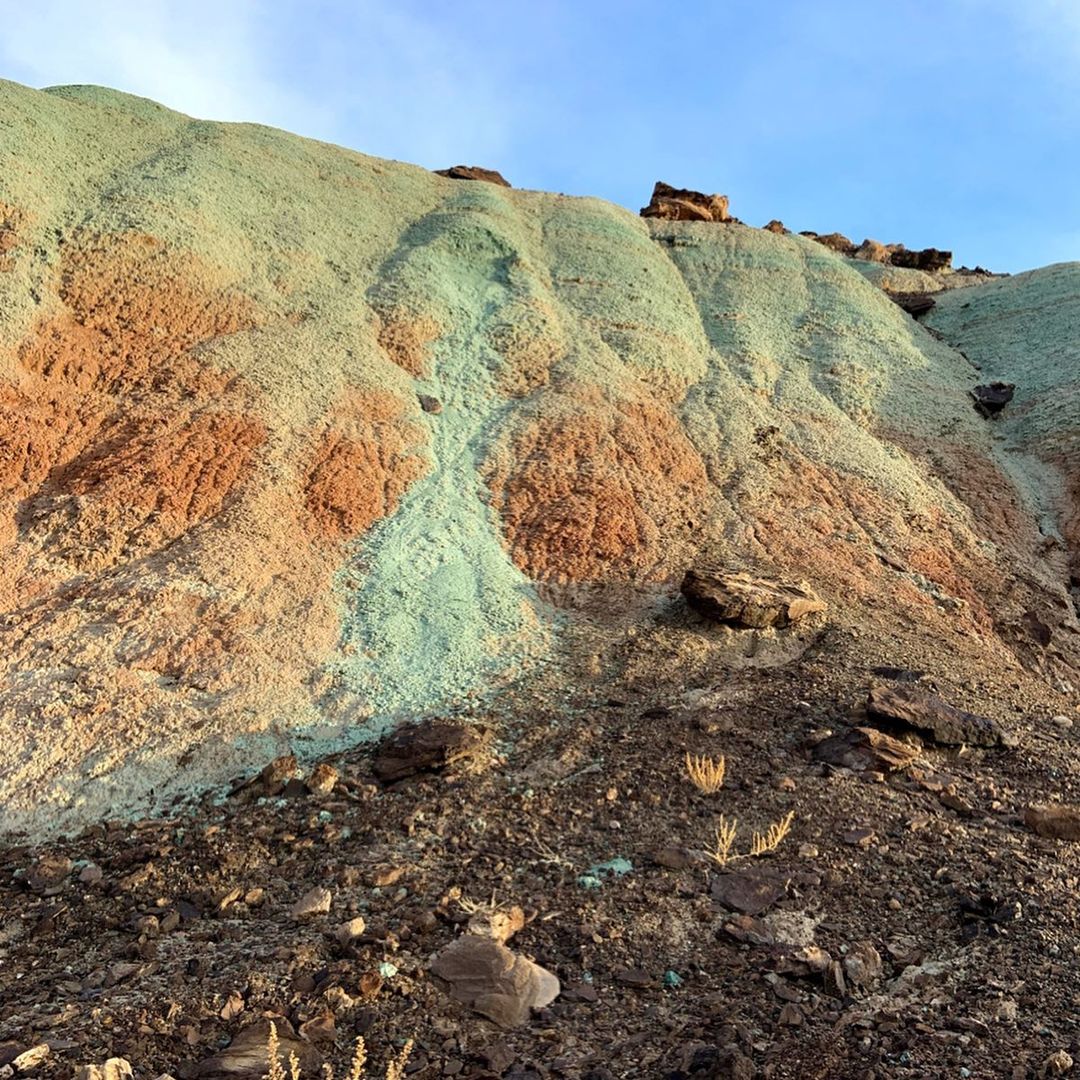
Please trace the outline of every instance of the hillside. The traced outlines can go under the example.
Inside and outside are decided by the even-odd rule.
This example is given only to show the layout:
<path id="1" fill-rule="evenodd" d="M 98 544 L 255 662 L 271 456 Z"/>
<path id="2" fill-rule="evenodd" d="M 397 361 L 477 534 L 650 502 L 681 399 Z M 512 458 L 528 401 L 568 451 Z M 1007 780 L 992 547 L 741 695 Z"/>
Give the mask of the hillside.
<path id="1" fill-rule="evenodd" d="M 36 91 L 0 81 L 0 814 L 8 912 L 0 943 L 36 980 L 1 979 L 0 1038 L 23 1044 L 54 1026 L 76 1033 L 58 1076 L 74 1061 L 123 1050 L 161 1072 L 219 1049 L 259 1010 L 305 1022 L 336 1001 L 328 984 L 362 954 L 332 945 L 321 923 L 291 928 L 288 905 L 323 879 L 379 929 L 361 959 L 400 969 L 402 989 L 340 1011 L 335 1061 L 365 1021 L 385 1037 L 416 1031 L 427 1075 L 699 1076 L 876 1076 L 997 1075 L 987 1061 L 1038 1062 L 1075 1038 L 1075 1023 L 1021 987 L 1066 995 L 1075 868 L 1059 846 L 1024 827 L 1028 803 L 1075 799 L 1080 429 L 1080 262 L 941 291 L 918 322 L 877 286 L 887 277 L 805 238 L 732 223 L 646 220 L 605 202 L 453 179 L 257 126 L 200 122 L 141 99 L 90 86 Z M 461 892 L 525 905 L 530 951 L 578 989 L 508 1042 L 506 1068 L 476 1064 L 492 1033 L 467 1027 L 454 1049 L 424 965 L 474 909 L 453 907 Z M 705 845 L 718 807 L 760 827 L 792 810 L 800 824 L 782 857 L 787 906 L 824 929 L 769 939 L 767 979 L 760 926 L 735 920 L 698 858 L 670 865 L 656 852 Z M 982 747 L 925 738 L 919 775 L 835 764 L 816 747 L 865 723 L 866 690 L 881 679 L 929 687 L 1006 734 Z M 808 584 L 828 608 L 787 629 L 714 626 L 686 607 L 678 586 L 692 566 Z M 369 747 L 400 721 L 452 716 L 491 737 L 482 769 L 379 786 Z M 776 1002 L 795 939 L 841 952 L 875 940 L 889 971 Z M 957 939 L 955 887 L 1015 893 L 1021 863 L 1030 918 L 1014 936 Z M 284 798 L 281 784 L 238 785 L 289 752 L 305 771 L 329 756 L 342 776 L 336 799 Z M 728 755 L 726 802 L 707 804 L 679 779 L 685 752 Z M 139 919 L 165 919 L 179 900 L 223 930 L 147 934 Z M 903 982 L 904 972 L 936 956 L 950 993 L 930 1001 Z M 1015 384 L 1015 397 L 997 417 L 977 412 L 970 391 L 993 380 Z M 597 864 L 626 851 L 637 876 L 581 886 Z M 46 849 L 68 868 L 61 884 L 38 889 L 28 870 Z M 696 1069 L 693 1047 L 715 1044 L 744 1072 Z M 663 1028 L 662 1048 L 634 1058 L 627 1035 Z M 405 867 L 405 897 L 374 882 L 386 865 Z M 905 1028 L 926 1023 L 934 1043 L 911 1058 Z M 218 966 L 180 988 L 212 938 Z M 92 998 L 110 1019 L 107 1033 L 77 1004 Z M 63 1020 L 47 1010 L 62 989 L 75 1004 Z M 134 991 L 113 966 L 142 964 Z M 220 1011 L 242 987 L 246 1015 Z M 673 993 L 685 978 L 696 984 L 692 1006 Z M 919 961 L 892 944 L 920 936 Z M 1002 999 L 1013 1019 L 989 1032 Z M 1015 1011 L 1044 1028 L 1027 1037 Z M 149 1015 L 168 996 L 180 1012 Z"/>

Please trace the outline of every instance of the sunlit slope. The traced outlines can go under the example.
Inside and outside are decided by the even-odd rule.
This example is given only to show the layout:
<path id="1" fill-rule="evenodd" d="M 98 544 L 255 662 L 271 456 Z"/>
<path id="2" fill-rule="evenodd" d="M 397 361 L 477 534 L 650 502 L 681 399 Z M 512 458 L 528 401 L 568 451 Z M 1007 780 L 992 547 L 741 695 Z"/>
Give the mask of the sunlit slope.
<path id="1" fill-rule="evenodd" d="M 810 241 L 734 225 L 646 222 L 611 204 L 457 181 L 261 127 L 198 122 L 142 100 L 93 87 L 35 91 L 0 82 L 0 664 L 0 787 L 7 823 L 62 823 L 149 805 L 249 767 L 302 734 L 320 747 L 363 738 L 397 718 L 488 699 L 495 688 L 558 663 L 565 629 L 597 595 L 663 596 L 695 559 L 811 578 L 839 620 L 854 624 L 869 610 L 902 613 L 937 634 L 989 635 L 1004 606 L 1024 603 L 1003 580 L 1018 564 L 1049 589 L 1061 587 L 1036 559 L 1039 531 L 996 463 L 992 432 L 966 396 L 977 372 L 833 253 Z"/>

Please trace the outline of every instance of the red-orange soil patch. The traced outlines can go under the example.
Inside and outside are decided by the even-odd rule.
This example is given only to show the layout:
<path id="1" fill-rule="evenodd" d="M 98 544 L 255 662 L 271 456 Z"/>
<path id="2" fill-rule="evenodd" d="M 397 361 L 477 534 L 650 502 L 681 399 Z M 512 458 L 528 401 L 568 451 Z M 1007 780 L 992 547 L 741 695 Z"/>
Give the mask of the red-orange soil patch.
<path id="1" fill-rule="evenodd" d="M 563 416 L 539 418 L 518 432 L 511 442 L 506 464 L 497 458 L 488 472 L 494 507 L 500 513 L 514 562 L 533 579 L 561 583 L 608 580 L 656 580 L 671 572 L 668 556 L 672 544 L 693 534 L 709 487 L 703 462 L 671 412 L 651 404 L 590 402 L 586 408 L 575 402 L 573 410 Z"/>
<path id="2" fill-rule="evenodd" d="M 339 541 L 359 536 L 378 520 L 392 513 L 407 488 L 428 469 L 425 460 L 415 452 L 423 439 L 422 429 L 404 418 L 405 406 L 399 398 L 379 390 L 356 391 L 336 410 L 329 429 L 320 437 L 303 484 L 310 532 L 322 540 Z"/>

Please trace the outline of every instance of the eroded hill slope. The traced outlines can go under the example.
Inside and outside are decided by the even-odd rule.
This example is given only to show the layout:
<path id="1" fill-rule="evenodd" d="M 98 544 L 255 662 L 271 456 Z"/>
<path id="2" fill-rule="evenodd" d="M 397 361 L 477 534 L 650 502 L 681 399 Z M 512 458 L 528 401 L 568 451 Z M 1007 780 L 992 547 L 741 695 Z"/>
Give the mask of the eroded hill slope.
<path id="1" fill-rule="evenodd" d="M 5 826 L 62 825 L 148 807 L 262 762 L 287 743 L 318 749 L 359 740 L 398 718 L 470 703 L 485 708 L 511 679 L 548 689 L 576 667 L 582 626 L 602 645 L 668 602 L 686 566 L 702 561 L 809 579 L 830 604 L 830 621 L 890 640 L 935 641 L 965 663 L 1031 664 L 1021 627 L 1031 614 L 1072 639 L 1066 553 L 1049 551 L 1045 493 L 1069 457 L 1018 472 L 999 452 L 1000 429 L 974 412 L 967 391 L 981 376 L 964 356 L 910 318 L 841 258 L 809 240 L 740 226 L 644 221 L 608 203 L 457 181 L 256 126 L 203 123 L 117 92 L 78 87 L 39 92 L 0 82 L 0 727 L 0 784 Z M 1010 279 L 943 297 L 934 322 L 953 342 L 967 342 L 962 303 L 1027 304 L 1024 280 Z M 1076 408 L 1049 383 L 1042 416 L 1048 442 L 1075 431 Z M 1070 661 L 1064 646 L 1036 663 L 1051 678 Z"/>

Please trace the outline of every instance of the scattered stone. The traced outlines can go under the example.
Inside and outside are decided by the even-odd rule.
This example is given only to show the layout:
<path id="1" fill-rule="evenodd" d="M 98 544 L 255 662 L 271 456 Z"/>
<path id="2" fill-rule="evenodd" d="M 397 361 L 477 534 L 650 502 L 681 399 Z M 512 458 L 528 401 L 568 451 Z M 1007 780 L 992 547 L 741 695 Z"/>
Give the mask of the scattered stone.
<path id="1" fill-rule="evenodd" d="M 1040 1072 L 1040 1077 L 1051 1077 L 1063 1075 L 1073 1068 L 1074 1061 L 1070 1054 L 1064 1050 L 1058 1050 L 1047 1057 L 1043 1063 Z"/>
<path id="2" fill-rule="evenodd" d="M 1080 841 L 1080 806 L 1061 804 L 1033 804 L 1024 809 L 1023 818 L 1026 825 L 1039 836 L 1068 841 Z"/>
<path id="3" fill-rule="evenodd" d="M 357 916 L 339 926 L 333 934 L 339 945 L 346 946 L 363 935 L 366 929 L 366 924 L 363 917 Z"/>
<path id="4" fill-rule="evenodd" d="M 26 881 L 32 891 L 45 896 L 51 896 L 59 893 L 72 872 L 74 863 L 67 856 L 49 854 L 41 857 L 31 866 L 26 875 Z"/>
<path id="5" fill-rule="evenodd" d="M 873 674 L 884 679 L 901 682 L 916 683 L 922 680 L 927 675 L 925 671 L 889 666 L 878 666 L 871 669 Z"/>
<path id="6" fill-rule="evenodd" d="M 383 742 L 373 764 L 376 776 L 386 784 L 423 772 L 439 770 L 478 757 L 490 741 L 490 732 L 483 727 L 445 720 L 430 719 L 414 725 L 408 723 L 399 728 Z"/>
<path id="7" fill-rule="evenodd" d="M 265 1076 L 269 1070 L 268 1043 L 271 1019 L 263 1018 L 246 1027 L 235 1037 L 227 1048 L 197 1064 L 191 1072 L 194 1077 L 220 1075 L 243 1075 L 255 1078 Z M 289 1058 L 293 1053 L 298 1058 L 302 1071 L 316 1071 L 321 1063 L 318 1053 L 310 1043 L 298 1037 L 290 1022 L 285 1017 L 274 1017 L 273 1022 L 277 1032 L 279 1047 L 279 1058 L 287 1076 L 289 1072 Z"/>
<path id="8" fill-rule="evenodd" d="M 719 874 L 712 879 L 711 896 L 727 908 L 753 916 L 760 915 L 787 894 L 787 887 L 784 881 L 766 873 L 753 871 L 738 871 Z"/>
<path id="9" fill-rule="evenodd" d="M 691 608 L 711 620 L 743 628 L 785 627 L 810 613 L 826 610 L 827 606 L 806 583 L 793 584 L 752 578 L 748 573 L 689 569 L 682 580 L 681 591 Z"/>
<path id="10" fill-rule="evenodd" d="M 133 1080 L 134 1073 L 131 1064 L 125 1058 L 110 1058 L 102 1065 L 84 1065 L 75 1072 L 76 1080 Z"/>
<path id="11" fill-rule="evenodd" d="M 718 194 L 709 195 L 686 189 L 677 189 L 657 180 L 649 205 L 640 210 L 641 217 L 672 220 L 716 222 L 726 222 L 730 220 L 728 196 Z"/>
<path id="12" fill-rule="evenodd" d="M 814 747 L 813 755 L 816 760 L 832 765 L 847 768 L 857 772 L 874 771 L 888 773 L 906 769 L 919 757 L 920 749 L 893 738 L 874 728 L 858 727 L 825 739 Z"/>
<path id="13" fill-rule="evenodd" d="M 488 909 L 480 909 L 472 915 L 467 925 L 468 933 L 480 936 L 487 936 L 500 943 L 504 944 L 524 927 L 526 921 L 524 911 L 517 905 L 508 908 Z"/>
<path id="14" fill-rule="evenodd" d="M 306 918 L 328 913 L 331 909 L 332 897 L 330 890 L 322 886 L 316 886 L 311 889 L 290 908 L 290 916 L 295 920 L 300 920 Z"/>
<path id="15" fill-rule="evenodd" d="M 512 186 L 498 171 L 476 166 L 456 165 L 445 169 L 435 170 L 436 174 L 456 180 L 462 180 L 486 182 L 509 188 Z"/>
<path id="16" fill-rule="evenodd" d="M 853 946 L 843 958 L 843 966 L 847 978 L 851 983 L 865 988 L 873 985 L 882 977 L 883 967 L 881 956 L 870 942 L 864 941 Z"/>
<path id="17" fill-rule="evenodd" d="M 767 231 L 780 235 L 790 235 L 790 230 L 786 228 L 782 221 L 778 219 L 771 219 L 763 228 Z"/>
<path id="18" fill-rule="evenodd" d="M 745 914 L 735 916 L 723 925 L 722 930 L 736 941 L 757 946 L 771 946 L 775 944 L 775 937 L 764 921 Z"/>
<path id="19" fill-rule="evenodd" d="M 372 887 L 381 888 L 389 887 L 395 884 L 404 876 L 406 869 L 404 866 L 383 866 L 375 869 L 371 878 Z"/>
<path id="20" fill-rule="evenodd" d="M 28 1072 L 43 1064 L 50 1053 L 50 1045 L 46 1043 L 40 1043 L 17 1055 L 10 1063 L 15 1072 Z"/>
<path id="21" fill-rule="evenodd" d="M 306 782 L 307 790 L 313 794 L 326 795 L 331 793 L 338 782 L 339 776 L 337 769 L 326 763 L 320 763 L 312 771 Z"/>
<path id="22" fill-rule="evenodd" d="M 987 418 L 995 416 L 1001 412 L 1008 403 L 1012 401 L 1015 393 L 1015 384 L 1000 382 L 993 382 L 986 385 L 978 385 L 970 392 L 975 404 L 976 410 L 982 415 Z"/>
<path id="23" fill-rule="evenodd" d="M 854 828 L 843 833 L 842 838 L 844 843 L 853 846 L 867 847 L 872 843 L 875 838 L 876 834 L 872 828 L 866 827 Z"/>
<path id="24" fill-rule="evenodd" d="M 431 963 L 431 973 L 443 982 L 451 996 L 505 1028 L 516 1027 L 528 1019 L 531 1009 L 544 1007 L 554 1001 L 560 991 L 559 981 L 552 973 L 510 950 L 491 938 L 469 934 L 462 937 L 441 951 Z"/>
<path id="25" fill-rule="evenodd" d="M 866 706 L 868 715 L 873 720 L 911 729 L 942 745 L 1015 746 L 1017 737 L 1004 731 L 996 721 L 954 708 L 937 695 L 914 687 L 889 687 L 878 685 L 871 688 Z"/>
<path id="26" fill-rule="evenodd" d="M 80 872 L 78 878 L 79 882 L 83 884 L 91 885 L 99 883 L 103 878 L 103 872 L 100 866 L 93 863 L 88 863 Z"/>
<path id="27" fill-rule="evenodd" d="M 1064 715 L 1056 715 L 1051 718 L 1051 722 L 1062 731 L 1066 731 L 1071 730 L 1074 725 L 1073 719 Z"/>
<path id="28" fill-rule="evenodd" d="M 918 318 L 936 307 L 936 300 L 933 295 L 925 293 L 901 293 L 887 292 L 888 296 L 900 307 L 914 318 Z"/>
<path id="29" fill-rule="evenodd" d="M 700 854 L 690 849 L 678 846 L 668 846 L 653 852 L 650 856 L 654 864 L 671 870 L 683 870 L 702 861 Z"/>
<path id="30" fill-rule="evenodd" d="M 418 397 L 419 404 L 424 412 L 435 415 L 440 414 L 443 410 L 443 406 L 440 400 L 430 395 L 423 394 L 419 394 Z"/>

